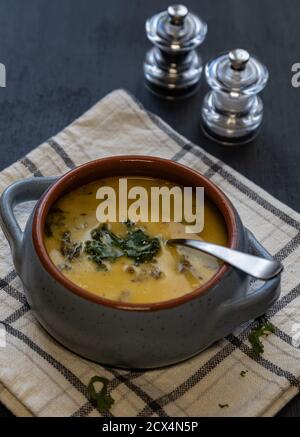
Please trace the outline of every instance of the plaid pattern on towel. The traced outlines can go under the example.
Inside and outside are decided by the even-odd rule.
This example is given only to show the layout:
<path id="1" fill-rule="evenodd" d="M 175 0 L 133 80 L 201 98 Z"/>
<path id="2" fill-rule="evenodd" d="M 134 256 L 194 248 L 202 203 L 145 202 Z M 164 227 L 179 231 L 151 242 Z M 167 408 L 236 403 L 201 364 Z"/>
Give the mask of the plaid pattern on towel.
<path id="1" fill-rule="evenodd" d="M 198 356 L 178 365 L 163 369 L 144 372 L 105 368 L 75 355 L 54 341 L 38 324 L 25 299 L 20 280 L 14 270 L 8 245 L 1 231 L 0 241 L 0 320 L 6 332 L 6 347 L 0 347 L 0 400 L 17 416 L 100 416 L 88 399 L 87 385 L 92 376 L 99 375 L 109 379 L 109 391 L 116 402 L 106 416 L 272 416 L 298 392 L 300 385 L 300 350 L 292 339 L 296 327 L 300 324 L 300 215 L 275 199 L 241 175 L 178 134 L 153 114 L 147 112 L 125 91 L 119 90 L 108 95 L 72 124 L 0 174 L 1 191 L 9 184 L 18 179 L 34 176 L 59 175 L 80 164 L 101 157 L 120 154 L 135 154 L 154 155 L 175 160 L 193 168 L 210 178 L 230 197 L 246 225 L 272 254 L 284 264 L 285 269 L 282 276 L 282 293 L 276 304 L 268 311 L 267 316 L 277 329 L 264 340 L 265 352 L 261 357 L 253 358 L 247 337 L 254 323 L 248 323 Z M 16 208 L 20 223 L 24 225 L 32 204 Z M 245 378 L 239 374 L 247 370 Z M 225 409 L 219 405 L 229 404 Z"/>

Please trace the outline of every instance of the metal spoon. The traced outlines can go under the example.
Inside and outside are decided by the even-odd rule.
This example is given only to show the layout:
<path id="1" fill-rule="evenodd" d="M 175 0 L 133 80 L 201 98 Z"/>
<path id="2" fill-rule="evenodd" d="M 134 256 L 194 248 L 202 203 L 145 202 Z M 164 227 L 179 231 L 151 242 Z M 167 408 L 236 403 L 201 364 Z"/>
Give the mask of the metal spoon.
<path id="1" fill-rule="evenodd" d="M 270 260 L 245 253 L 225 247 L 201 241 L 189 239 L 169 239 L 166 244 L 173 245 L 183 245 L 214 256 L 220 259 L 242 271 L 256 278 L 263 280 L 268 280 L 273 278 L 279 274 L 283 269 L 283 265 L 274 259 Z"/>

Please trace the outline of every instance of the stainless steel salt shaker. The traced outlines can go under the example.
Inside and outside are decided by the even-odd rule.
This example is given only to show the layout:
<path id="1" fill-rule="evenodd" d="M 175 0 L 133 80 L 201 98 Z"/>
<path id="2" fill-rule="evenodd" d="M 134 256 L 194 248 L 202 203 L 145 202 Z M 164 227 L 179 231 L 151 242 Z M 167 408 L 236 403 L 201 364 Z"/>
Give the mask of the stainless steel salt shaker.
<path id="1" fill-rule="evenodd" d="M 146 22 L 146 33 L 149 40 L 154 46 L 146 55 L 144 66 L 144 73 L 148 87 L 154 93 L 167 98 L 185 97 L 196 91 L 201 75 L 203 68 L 202 60 L 195 50 L 205 39 L 207 32 L 207 25 L 196 15 L 188 11 L 187 7 L 183 5 L 172 5 L 165 11 L 159 13 L 150 18 Z"/>
<path id="2" fill-rule="evenodd" d="M 208 136 L 217 141 L 226 144 L 243 144 L 249 142 L 255 137 L 262 122 L 263 116 L 263 104 L 261 99 L 258 95 L 264 88 L 268 80 L 268 69 L 258 59 L 250 55 L 246 50 L 240 49 L 235 49 L 212 60 L 205 66 L 205 74 L 206 80 L 211 89 L 204 99 L 202 110 L 202 116 L 204 131 Z"/>

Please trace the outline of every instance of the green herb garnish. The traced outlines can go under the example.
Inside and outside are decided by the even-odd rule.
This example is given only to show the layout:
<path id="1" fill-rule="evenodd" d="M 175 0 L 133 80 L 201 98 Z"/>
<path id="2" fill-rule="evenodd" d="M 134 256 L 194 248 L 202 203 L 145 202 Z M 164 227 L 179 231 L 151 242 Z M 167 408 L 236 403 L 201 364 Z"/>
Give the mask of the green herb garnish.
<path id="1" fill-rule="evenodd" d="M 91 378 L 91 379 L 87 387 L 91 402 L 98 410 L 100 413 L 104 413 L 104 412 L 109 410 L 114 403 L 114 400 L 108 392 L 108 388 L 109 380 L 103 377 L 95 376 Z M 98 382 L 102 384 L 101 390 L 97 392 L 94 385 L 94 384 Z"/>
<path id="2" fill-rule="evenodd" d="M 240 376 L 244 378 L 248 372 L 248 370 L 243 370 L 240 372 Z"/>
<path id="3" fill-rule="evenodd" d="M 119 257 L 125 255 L 121 249 L 122 239 L 117 236 L 110 231 L 108 229 L 106 225 L 102 225 L 91 232 L 92 240 L 86 241 L 85 246 L 85 251 L 90 257 L 90 259 L 97 263 L 100 266 L 106 267 L 102 262 L 106 260 L 112 262 L 116 260 Z"/>
<path id="4" fill-rule="evenodd" d="M 127 236 L 123 241 L 122 248 L 126 256 L 133 259 L 137 263 L 142 263 L 146 261 L 151 261 L 160 249 L 160 242 L 158 238 L 152 238 L 145 233 L 142 229 L 135 229 L 128 232 Z"/>
<path id="5" fill-rule="evenodd" d="M 90 233 L 92 238 L 85 243 L 85 251 L 90 257 L 90 259 L 100 265 L 106 260 L 110 262 L 114 262 L 118 258 L 122 256 L 126 256 L 132 259 L 137 263 L 142 263 L 147 261 L 151 261 L 160 249 L 160 242 L 158 238 L 153 238 L 149 236 L 140 228 L 130 228 L 124 237 L 115 234 L 108 229 L 106 225 L 101 225 Z"/>
<path id="6" fill-rule="evenodd" d="M 228 408 L 229 406 L 229 404 L 218 404 L 220 408 L 224 409 L 222 408 Z"/>
<path id="7" fill-rule="evenodd" d="M 63 233 L 61 241 L 61 245 L 60 249 L 62 254 L 67 260 L 71 261 L 75 258 L 78 258 L 80 255 L 82 247 L 82 243 L 80 242 L 76 242 L 71 239 L 71 231 L 67 231 Z"/>
<path id="8" fill-rule="evenodd" d="M 261 321 L 258 327 L 251 332 L 248 337 L 250 343 L 252 347 L 252 352 L 255 357 L 260 356 L 264 351 L 264 346 L 261 340 L 261 337 L 275 332 L 275 327 L 269 322 L 265 321 Z"/>

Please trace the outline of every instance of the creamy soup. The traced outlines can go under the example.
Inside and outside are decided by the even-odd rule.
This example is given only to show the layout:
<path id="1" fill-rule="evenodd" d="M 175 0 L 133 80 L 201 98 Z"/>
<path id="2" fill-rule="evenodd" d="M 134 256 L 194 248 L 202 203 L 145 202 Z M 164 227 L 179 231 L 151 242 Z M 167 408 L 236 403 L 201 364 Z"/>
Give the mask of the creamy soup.
<path id="1" fill-rule="evenodd" d="M 219 211 L 209 200 L 205 198 L 204 220 L 204 230 L 199 234 L 185 233 L 185 223 L 165 222 L 161 221 L 157 223 L 148 222 L 98 223 L 96 216 L 96 210 L 99 204 L 96 193 L 100 186 L 110 186 L 118 193 L 119 178 L 109 178 L 90 183 L 72 191 L 59 199 L 49 212 L 45 227 L 45 243 L 49 256 L 57 268 L 70 280 L 79 286 L 97 295 L 108 299 L 133 303 L 150 303 L 164 301 L 179 297 L 194 290 L 209 280 L 220 267 L 220 262 L 215 258 L 182 246 L 171 246 L 164 244 L 168 238 L 192 238 L 223 245 L 227 245 L 227 235 L 225 223 Z M 128 189 L 134 186 L 143 186 L 149 194 L 152 187 L 173 186 L 168 181 L 146 178 L 128 178 Z"/>

